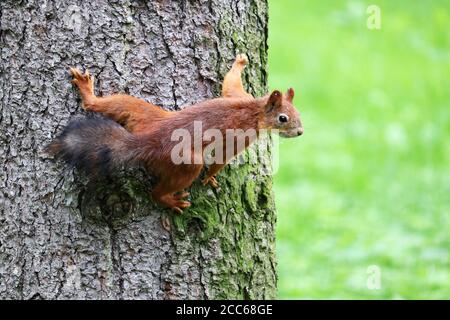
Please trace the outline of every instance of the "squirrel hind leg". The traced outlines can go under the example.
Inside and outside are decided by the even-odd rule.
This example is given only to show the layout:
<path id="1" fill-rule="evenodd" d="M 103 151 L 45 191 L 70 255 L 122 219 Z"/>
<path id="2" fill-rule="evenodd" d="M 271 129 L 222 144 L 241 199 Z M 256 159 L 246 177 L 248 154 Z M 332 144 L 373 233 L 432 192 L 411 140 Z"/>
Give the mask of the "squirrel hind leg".
<path id="1" fill-rule="evenodd" d="M 90 74 L 88 70 L 83 74 L 79 69 L 74 68 L 70 68 L 70 72 L 73 77 L 72 83 L 77 86 L 80 92 L 81 96 L 83 100 L 83 106 L 88 110 L 93 101 L 95 97 L 94 92 L 94 77 Z"/>
<path id="2" fill-rule="evenodd" d="M 185 198 L 179 195 L 171 194 L 161 194 L 157 192 L 152 192 L 152 196 L 155 201 L 172 209 L 179 214 L 182 214 L 184 209 L 188 208 L 191 204 L 189 201 L 182 200 L 182 198 Z"/>
<path id="3" fill-rule="evenodd" d="M 189 196 L 191 194 L 187 192 L 182 191 L 184 192 L 181 192 L 177 194 L 174 195 L 174 198 L 178 200 L 181 200 Z"/>
<path id="4" fill-rule="evenodd" d="M 200 164 L 196 165 L 178 166 L 170 169 L 170 174 L 165 174 L 158 184 L 155 187 L 152 192 L 152 198 L 157 202 L 172 209 L 180 214 L 192 204 L 188 201 L 184 200 L 184 198 L 188 197 L 189 193 L 183 191 L 184 189 L 189 187 L 192 183 L 199 175 L 203 165 Z"/>

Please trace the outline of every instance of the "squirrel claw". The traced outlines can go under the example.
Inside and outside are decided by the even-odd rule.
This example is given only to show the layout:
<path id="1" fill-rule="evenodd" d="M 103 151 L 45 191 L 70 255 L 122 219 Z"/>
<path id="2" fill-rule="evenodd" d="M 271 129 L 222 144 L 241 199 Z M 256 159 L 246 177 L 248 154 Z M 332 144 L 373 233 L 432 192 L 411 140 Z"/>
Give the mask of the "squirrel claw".
<path id="1" fill-rule="evenodd" d="M 208 184 L 210 184 L 212 187 L 217 188 L 219 187 L 219 183 L 217 181 L 214 176 L 209 176 L 211 177 L 208 177 L 203 180 L 202 179 L 202 183 L 205 187 Z"/>
<path id="2" fill-rule="evenodd" d="M 80 70 L 79 70 L 76 68 L 70 68 L 70 72 L 71 74 L 74 78 L 80 80 L 78 79 L 83 79 L 83 75 Z"/>
<path id="3" fill-rule="evenodd" d="M 181 215 L 183 212 L 183 210 L 177 207 L 173 207 L 172 209 L 177 213 Z"/>
<path id="4" fill-rule="evenodd" d="M 179 214 L 181 214 L 183 213 L 183 209 L 185 209 L 191 206 L 191 202 L 179 200 L 175 202 L 175 206 L 174 206 L 171 208 Z"/>
<path id="5" fill-rule="evenodd" d="M 176 202 L 176 206 L 182 209 L 183 209 L 187 208 L 191 206 L 191 203 L 187 201 L 184 201 L 180 200 Z"/>
<path id="6" fill-rule="evenodd" d="M 235 63 L 240 65 L 242 66 L 244 66 L 248 63 L 248 59 L 246 55 L 246 54 L 239 54 L 236 56 Z"/>
<path id="7" fill-rule="evenodd" d="M 94 96 L 95 98 L 93 85 L 94 83 L 94 77 L 90 75 L 88 70 L 83 74 L 79 69 L 75 68 L 70 68 L 70 72 L 74 78 L 70 81 L 73 85 L 77 86 L 83 98 L 83 108 L 86 110 L 90 110 L 91 103 Z"/>
<path id="8" fill-rule="evenodd" d="M 181 193 L 176 195 L 173 197 L 177 200 L 180 200 L 189 196 L 191 194 L 187 192 L 183 192 Z"/>
<path id="9" fill-rule="evenodd" d="M 89 70 L 86 69 L 85 73 L 83 74 L 79 69 L 75 68 L 70 68 L 70 72 L 71 74 L 74 78 L 72 81 L 72 83 L 87 82 L 91 82 L 93 81 L 93 77 L 94 76 L 90 75 Z"/>

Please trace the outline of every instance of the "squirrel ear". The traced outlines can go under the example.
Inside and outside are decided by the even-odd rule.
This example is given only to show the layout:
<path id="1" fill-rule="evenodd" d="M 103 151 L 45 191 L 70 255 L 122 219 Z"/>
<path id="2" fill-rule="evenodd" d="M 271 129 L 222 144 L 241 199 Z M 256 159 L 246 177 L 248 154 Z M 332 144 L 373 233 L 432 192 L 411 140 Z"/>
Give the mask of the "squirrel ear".
<path id="1" fill-rule="evenodd" d="M 294 90 L 293 88 L 289 88 L 287 91 L 286 96 L 288 101 L 292 102 L 294 97 Z"/>
<path id="2" fill-rule="evenodd" d="M 280 91 L 276 90 L 274 90 L 271 94 L 268 101 L 266 108 L 267 108 L 267 111 L 271 111 L 275 108 L 280 106 L 282 102 L 282 95 Z"/>

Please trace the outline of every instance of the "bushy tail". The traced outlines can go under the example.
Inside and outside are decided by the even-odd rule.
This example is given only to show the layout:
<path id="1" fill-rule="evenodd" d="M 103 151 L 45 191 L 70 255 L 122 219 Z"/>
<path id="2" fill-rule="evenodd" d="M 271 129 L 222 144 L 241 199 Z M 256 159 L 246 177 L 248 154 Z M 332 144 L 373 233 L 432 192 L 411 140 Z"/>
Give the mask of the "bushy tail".
<path id="1" fill-rule="evenodd" d="M 108 175 L 124 165 L 132 164 L 138 160 L 139 144 L 138 138 L 127 131 L 121 126 L 115 122 L 109 119 L 101 117 L 92 117 L 72 120 L 64 129 L 63 132 L 50 143 L 46 148 L 46 152 L 62 159 L 71 166 L 76 167 L 84 171 L 90 175 Z"/>

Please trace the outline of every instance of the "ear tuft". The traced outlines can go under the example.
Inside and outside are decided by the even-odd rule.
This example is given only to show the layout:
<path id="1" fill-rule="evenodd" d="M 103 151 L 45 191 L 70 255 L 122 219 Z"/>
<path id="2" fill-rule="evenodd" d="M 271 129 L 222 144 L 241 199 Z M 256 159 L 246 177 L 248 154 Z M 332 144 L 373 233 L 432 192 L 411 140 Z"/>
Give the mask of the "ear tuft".
<path id="1" fill-rule="evenodd" d="M 286 96 L 288 100 L 288 101 L 292 102 L 294 97 L 294 90 L 293 88 L 289 88 L 287 91 Z"/>
<path id="2" fill-rule="evenodd" d="M 274 90 L 271 94 L 268 101 L 267 106 L 267 111 L 270 111 L 277 107 L 281 106 L 282 102 L 282 95 L 280 91 L 276 90 Z"/>
<path id="3" fill-rule="evenodd" d="M 275 90 L 272 92 L 272 96 L 277 98 L 281 97 L 281 92 L 277 90 Z"/>

